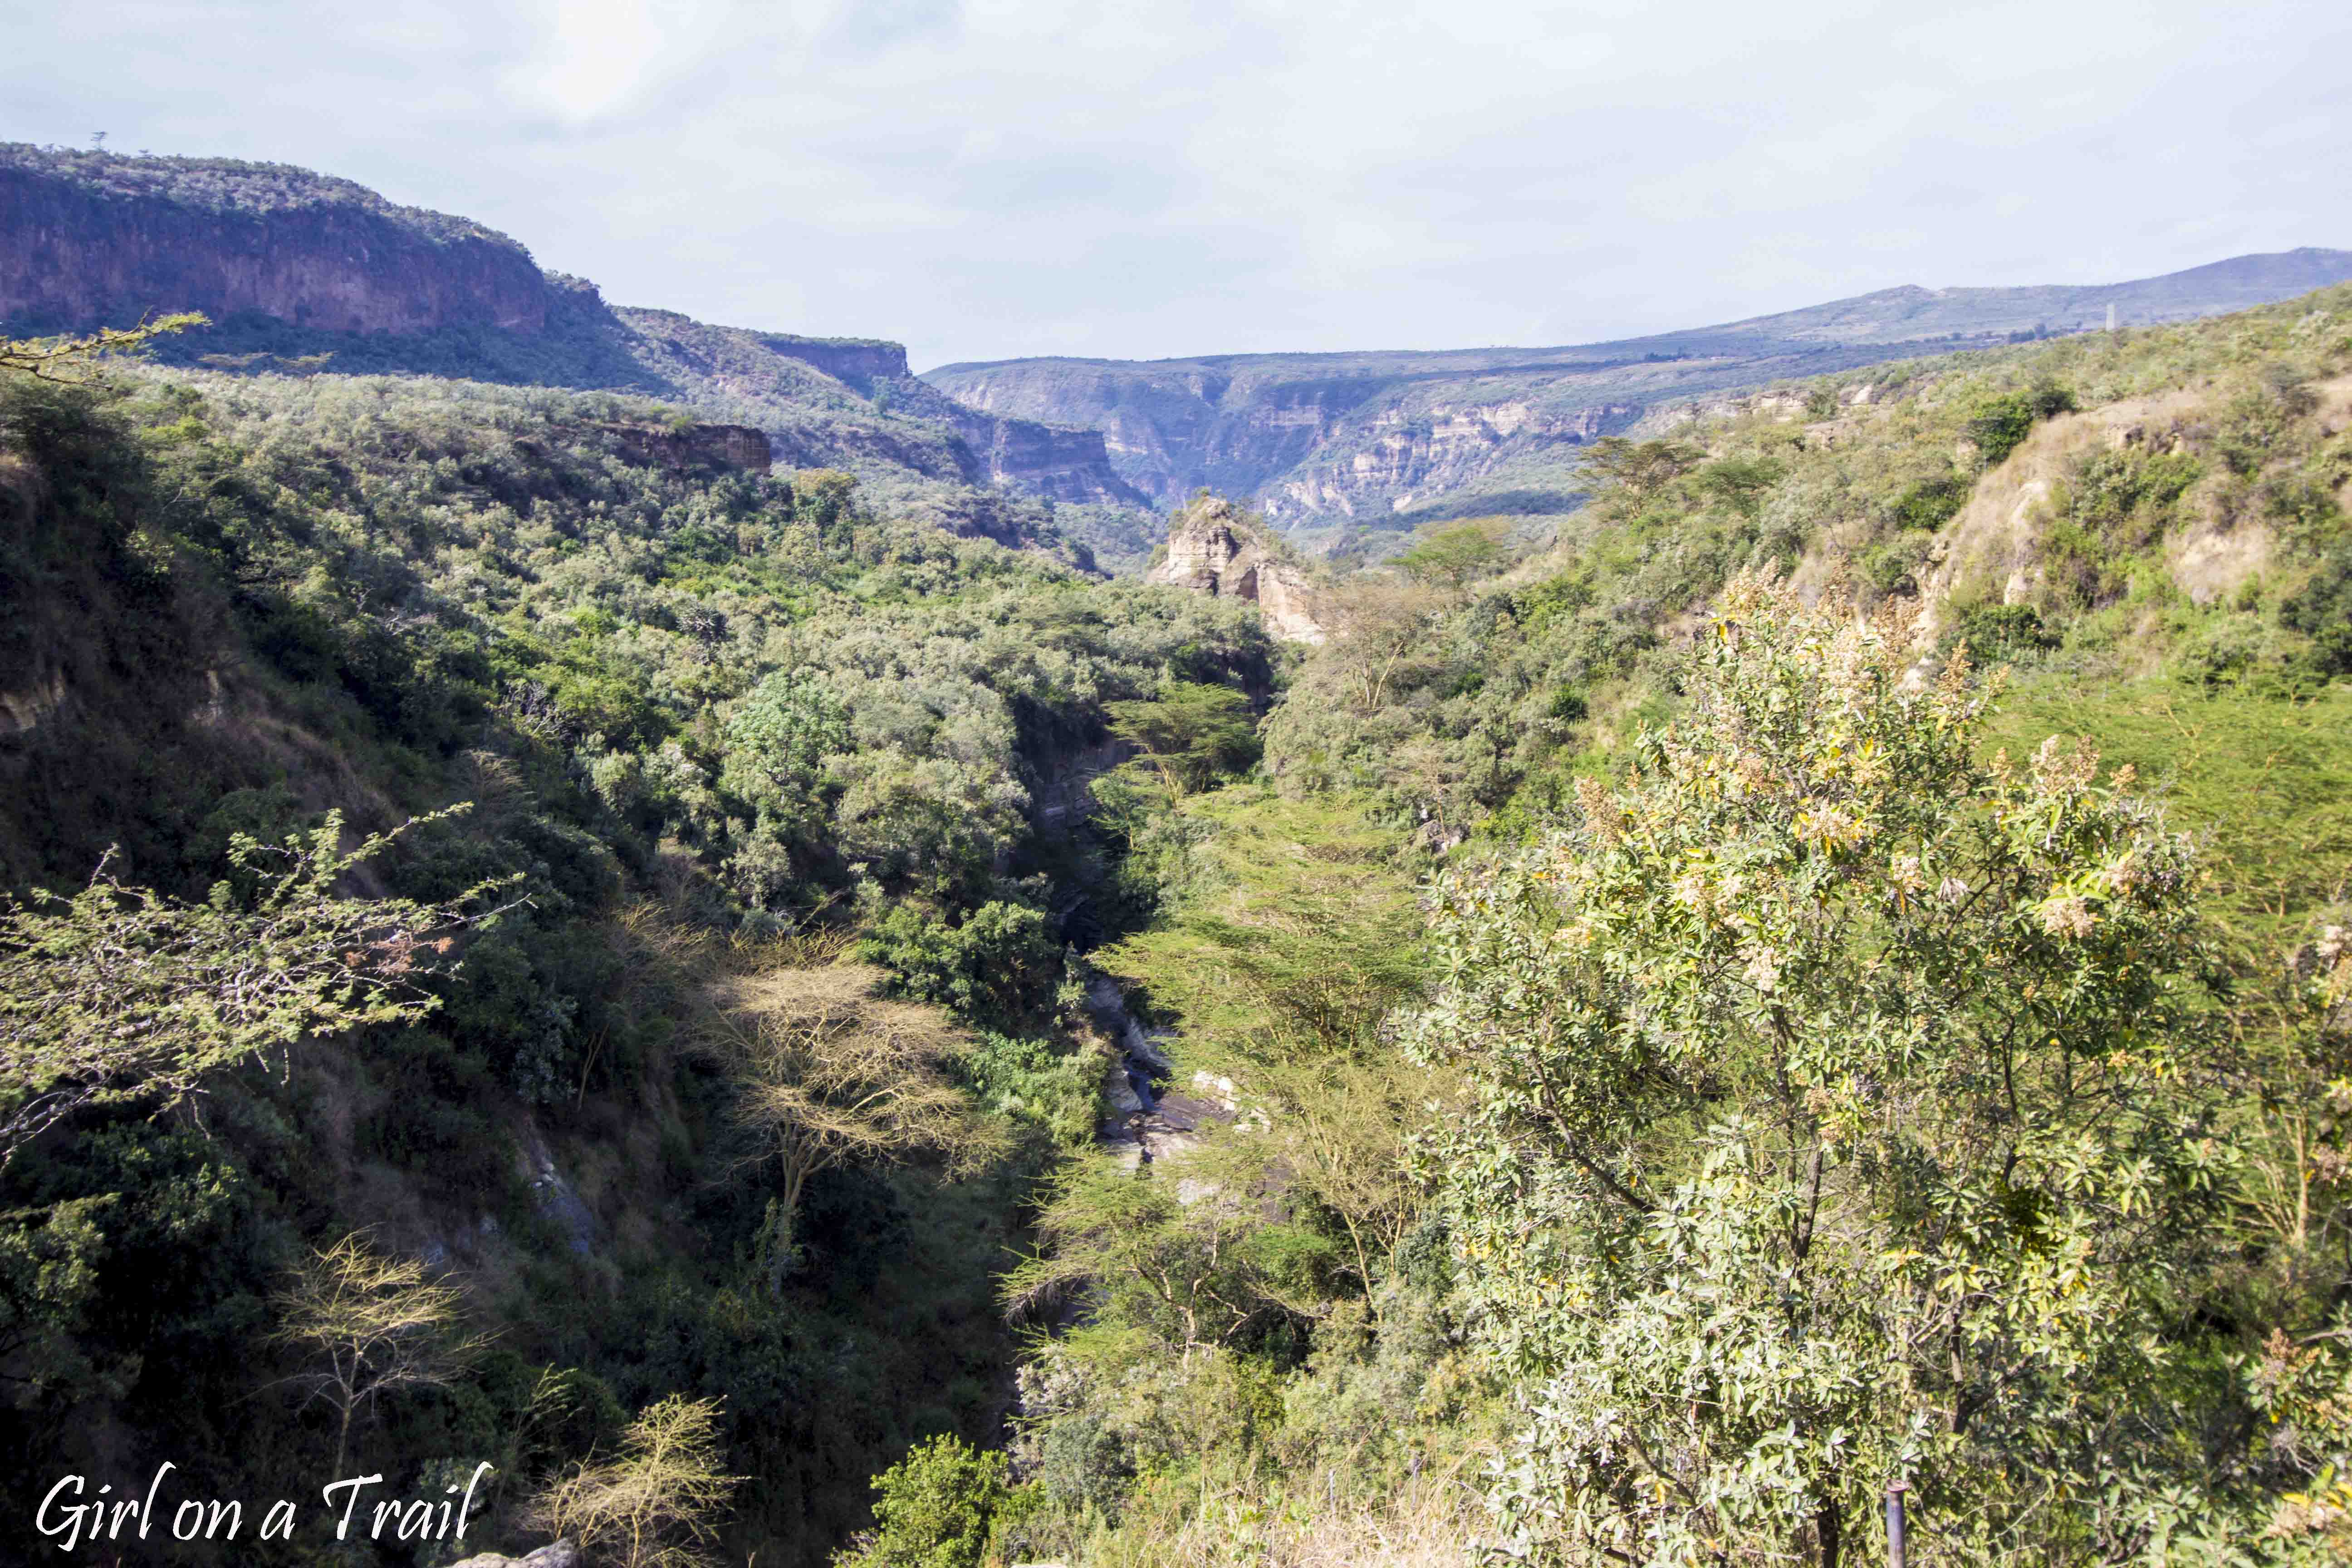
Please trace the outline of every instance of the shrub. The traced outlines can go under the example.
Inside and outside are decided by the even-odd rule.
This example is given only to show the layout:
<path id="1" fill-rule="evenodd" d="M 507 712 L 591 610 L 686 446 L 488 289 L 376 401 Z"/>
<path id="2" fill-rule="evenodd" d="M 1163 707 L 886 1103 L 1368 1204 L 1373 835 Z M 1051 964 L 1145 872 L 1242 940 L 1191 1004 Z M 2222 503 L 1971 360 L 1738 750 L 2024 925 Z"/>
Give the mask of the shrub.
<path id="1" fill-rule="evenodd" d="M 1002 1453 L 982 1453 L 952 1435 L 944 1435 L 913 1447 L 903 1459 L 876 1479 L 875 1533 L 861 1560 L 872 1568 L 980 1568 L 986 1552 L 992 1521 L 1004 1499 L 1006 1458 Z"/>
<path id="2" fill-rule="evenodd" d="M 2057 646 L 2058 639 L 2047 630 L 2038 611 L 2027 603 L 1974 605 L 1963 613 L 1952 637 L 1966 642 L 1975 661 L 1985 666 L 2029 657 Z"/>
<path id="3" fill-rule="evenodd" d="M 1866 1546 L 1883 1487 L 1904 1479 L 1923 1512 L 2115 1559 L 2146 1550 L 2149 1508 L 2205 1484 L 2200 1423 L 2180 1402 L 2216 1395 L 2171 1377 L 2157 1338 L 2180 1310 L 2174 1284 L 2217 1223 L 2193 856 L 2123 777 L 2100 784 L 2091 752 L 2050 740 L 2024 768 L 1975 760 L 1985 704 L 1957 668 L 1926 689 L 1907 689 L 1908 628 L 1751 579 L 1735 582 L 1679 671 L 1690 705 L 1672 728 L 1642 733 L 1633 784 L 1613 794 L 1587 780 L 1576 819 L 1542 847 L 1439 879 L 1433 958 L 1450 982 L 1420 1027 L 1421 1049 L 1470 1075 L 1475 1110 L 1433 1136 L 1427 1169 L 1443 1179 L 1477 1339 L 1531 1414 L 1491 1493 L 1515 1557 L 1578 1562 L 1638 1542 L 1646 1562 L 1778 1556 L 1829 1564 Z"/>
<path id="4" fill-rule="evenodd" d="M 2340 547 L 2328 555 L 2306 584 L 2280 607 L 2280 619 L 2284 626 L 2313 639 L 2316 665 L 2330 676 L 2352 675 L 2352 547 Z"/>
<path id="5" fill-rule="evenodd" d="M 2024 395 L 2013 394 L 1992 398 L 1982 404 L 1966 426 L 1968 437 L 1977 444 L 1986 467 L 1995 466 L 2006 458 L 2030 435 L 2034 420 L 2034 404 Z"/>
<path id="6" fill-rule="evenodd" d="M 1051 1000 L 1062 957 L 1045 912 L 1022 904 L 992 900 L 956 926 L 914 905 L 903 904 L 890 910 L 858 944 L 858 957 L 889 971 L 897 994 L 950 1006 L 970 1018 L 1016 1026 Z"/>
<path id="7" fill-rule="evenodd" d="M 1918 482 L 1906 489 L 1895 502 L 1892 510 L 1893 521 L 1899 529 L 1934 531 L 1957 515 L 1965 505 L 1973 489 L 1971 481 L 1957 474 Z"/>

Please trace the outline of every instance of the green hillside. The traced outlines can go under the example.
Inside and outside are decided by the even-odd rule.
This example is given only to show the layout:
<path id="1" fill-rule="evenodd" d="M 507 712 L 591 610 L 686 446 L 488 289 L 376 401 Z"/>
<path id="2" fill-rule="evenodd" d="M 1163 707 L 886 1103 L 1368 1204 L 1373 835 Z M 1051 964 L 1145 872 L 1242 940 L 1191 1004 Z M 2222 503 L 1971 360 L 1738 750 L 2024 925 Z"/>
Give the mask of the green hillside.
<path id="1" fill-rule="evenodd" d="M 590 1561 L 922 1564 L 1877 1562 L 1888 1484 L 1906 1485 L 1914 1563 L 2327 1563 L 2352 1549 L 2352 288 L 2225 317 L 1898 361 L 1725 395 L 1692 418 L 1583 444 L 1590 503 L 1538 536 L 1502 515 L 1424 522 L 1388 564 L 1302 566 L 1327 642 L 1277 645 L 1252 604 L 1095 574 L 1046 506 L 791 460 L 746 464 L 681 404 L 473 380 L 0 356 L 0 1486 L 20 1521 L 68 1471 L 202 1498 L 301 1496 L 362 1466 L 400 1499 L 443 1499 L 488 1462 L 465 1552 L 584 1542 Z M 293 1543 L 185 1543 L 174 1561 L 446 1564 L 452 1542 L 333 1543 L 315 1505 Z"/>

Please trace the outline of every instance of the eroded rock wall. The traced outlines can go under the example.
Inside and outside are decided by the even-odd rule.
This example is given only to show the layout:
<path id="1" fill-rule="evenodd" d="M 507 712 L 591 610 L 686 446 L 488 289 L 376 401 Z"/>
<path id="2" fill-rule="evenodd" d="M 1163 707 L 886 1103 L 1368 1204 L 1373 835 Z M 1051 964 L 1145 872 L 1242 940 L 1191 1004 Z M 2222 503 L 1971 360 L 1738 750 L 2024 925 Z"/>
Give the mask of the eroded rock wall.
<path id="1" fill-rule="evenodd" d="M 1179 586 L 1214 596 L 1240 598 L 1258 604 L 1270 631 L 1283 641 L 1322 643 L 1327 634 L 1307 572 L 1275 550 L 1253 523 L 1223 499 L 1210 497 L 1188 508 L 1171 524 L 1166 558 L 1147 574 L 1147 581 Z"/>
<path id="2" fill-rule="evenodd" d="M 478 224 L 393 205 L 355 185 L 267 165 L 198 165 L 192 160 L 93 158 L 0 148 L 0 321 L 16 334 L 131 325 L 149 315 L 199 310 L 217 321 L 255 314 L 327 332 L 409 334 L 469 326 L 534 334 L 545 327 L 550 288 L 524 247 Z"/>

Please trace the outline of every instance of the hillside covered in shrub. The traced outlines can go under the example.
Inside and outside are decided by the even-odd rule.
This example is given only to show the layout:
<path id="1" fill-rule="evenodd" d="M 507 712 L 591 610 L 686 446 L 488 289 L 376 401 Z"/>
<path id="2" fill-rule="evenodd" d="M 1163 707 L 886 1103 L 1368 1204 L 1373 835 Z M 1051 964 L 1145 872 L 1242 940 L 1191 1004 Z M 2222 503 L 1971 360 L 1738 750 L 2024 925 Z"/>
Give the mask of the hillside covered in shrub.
<path id="1" fill-rule="evenodd" d="M 1832 1563 L 1882 1555 L 1886 1488 L 1906 1487 L 1914 1563 L 2330 1563 L 2352 1539 L 2351 1267 L 2352 297 L 2338 289 L 2216 321 L 2023 344 L 1778 385 L 1595 446 L 1591 503 L 1540 538 L 1499 518 L 1431 524 L 1388 565 L 1315 567 L 1320 647 L 1275 644 L 1252 604 L 1100 576 L 1039 506 L 1005 499 L 987 526 L 837 469 L 731 466 L 675 405 L 435 379 L 86 365 L 1 371 L 1 811 L 0 1349 L 10 1504 L 28 1519 L 55 1475 L 183 1469 L 189 1495 L 276 1495 L 352 1458 L 416 1497 L 496 1465 L 467 1550 L 573 1539 L 614 1563 L 662 1551 L 888 1567 L 1011 1563 Z M 446 1563 L 442 1545 L 384 1542 L 378 1562 Z"/>

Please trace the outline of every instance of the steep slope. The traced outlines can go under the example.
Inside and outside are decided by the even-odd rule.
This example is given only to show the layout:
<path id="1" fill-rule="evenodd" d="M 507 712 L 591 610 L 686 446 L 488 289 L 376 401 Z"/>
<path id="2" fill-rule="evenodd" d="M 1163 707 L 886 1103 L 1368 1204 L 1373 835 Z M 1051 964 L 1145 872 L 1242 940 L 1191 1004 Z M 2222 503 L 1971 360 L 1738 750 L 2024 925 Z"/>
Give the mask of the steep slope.
<path id="1" fill-rule="evenodd" d="M 200 159 L 141 157 L 0 145 L 0 321 L 14 335 L 125 325 L 163 310 L 199 310 L 216 324 L 168 348 L 168 356 L 220 369 L 327 368 L 627 392 L 681 402 L 770 432 L 782 462 L 847 468 L 864 478 L 1007 487 L 1059 502 L 1135 506 L 1145 499 L 1113 473 L 1098 434 L 968 408 L 911 378 L 902 346 L 887 341 L 809 337 L 703 324 L 672 311 L 609 307 L 591 283 L 541 270 L 520 243 L 467 219 L 398 205 L 353 183 L 283 165 Z"/>
<path id="2" fill-rule="evenodd" d="M 522 1505 L 576 1458 L 611 1454 L 625 1414 L 673 1396 L 715 1401 L 731 1498 L 720 1557 L 816 1567 L 867 1521 L 867 1479 L 926 1435 L 995 1436 L 1018 1351 L 993 1294 L 1055 1140 L 1085 1137 L 1103 1064 L 1058 1008 L 1064 936 L 1105 872 L 1091 828 L 1054 808 L 1083 789 L 1070 759 L 1116 760 L 1111 710 L 1155 692 L 1166 669 L 1263 692 L 1276 661 L 1255 611 L 1153 586 L 1095 582 L 1044 552 L 943 533 L 838 476 L 768 470 L 766 442 L 644 400 L 407 377 L 237 375 L 149 366 L 54 383 L 0 369 L 0 1121 L 36 1080 L 16 899 L 108 876 L 217 910 L 246 897 L 232 837 L 308 831 L 331 808 L 361 834 L 462 802 L 349 879 L 370 899 L 502 880 L 513 900 L 431 977 L 431 1012 L 215 1073 L 200 1125 L 147 1104 L 101 1109 L 0 1162 L 0 1494 L 26 1517 L 63 1471 L 140 1473 L 226 1498 L 318 1484 L 341 1436 L 295 1383 L 309 1367 L 274 1331 L 290 1265 L 352 1234 L 459 1289 L 492 1348 L 442 1385 L 390 1391 L 352 1424 L 349 1450 L 392 1487 L 438 1489 L 452 1455 L 479 1454 L 502 1471 L 467 1548 L 539 1545 Z M 736 1114 L 747 1089 L 686 1026 L 714 974 L 680 955 L 778 954 L 768 979 L 840 1000 L 854 906 L 877 952 L 850 976 L 856 1007 L 891 963 L 895 1027 L 921 1019 L 975 1141 L 969 1159 L 843 1164 L 783 1193 Z M 957 987 L 980 1033 L 917 1001 Z"/>
<path id="3" fill-rule="evenodd" d="M 927 372 L 924 378 L 964 403 L 1006 416 L 1100 426 L 1118 472 L 1165 504 L 1202 486 L 1259 500 L 1268 515 L 1295 526 L 1346 520 L 1374 525 L 1480 511 L 1554 512 L 1574 505 L 1576 450 L 1597 437 L 1626 429 L 1650 410 L 1776 379 L 1832 373 L 1930 350 L 1984 346 L 2102 327 L 2111 308 L 2122 326 L 2206 316 L 2286 298 L 2352 277 L 2352 252 L 2307 249 L 2232 259 L 2159 278 L 2096 288 L 1894 289 L 1795 311 L 1633 340 L 1557 348 L 1219 356 L 1149 363 L 1049 359 L 955 364 Z"/>

